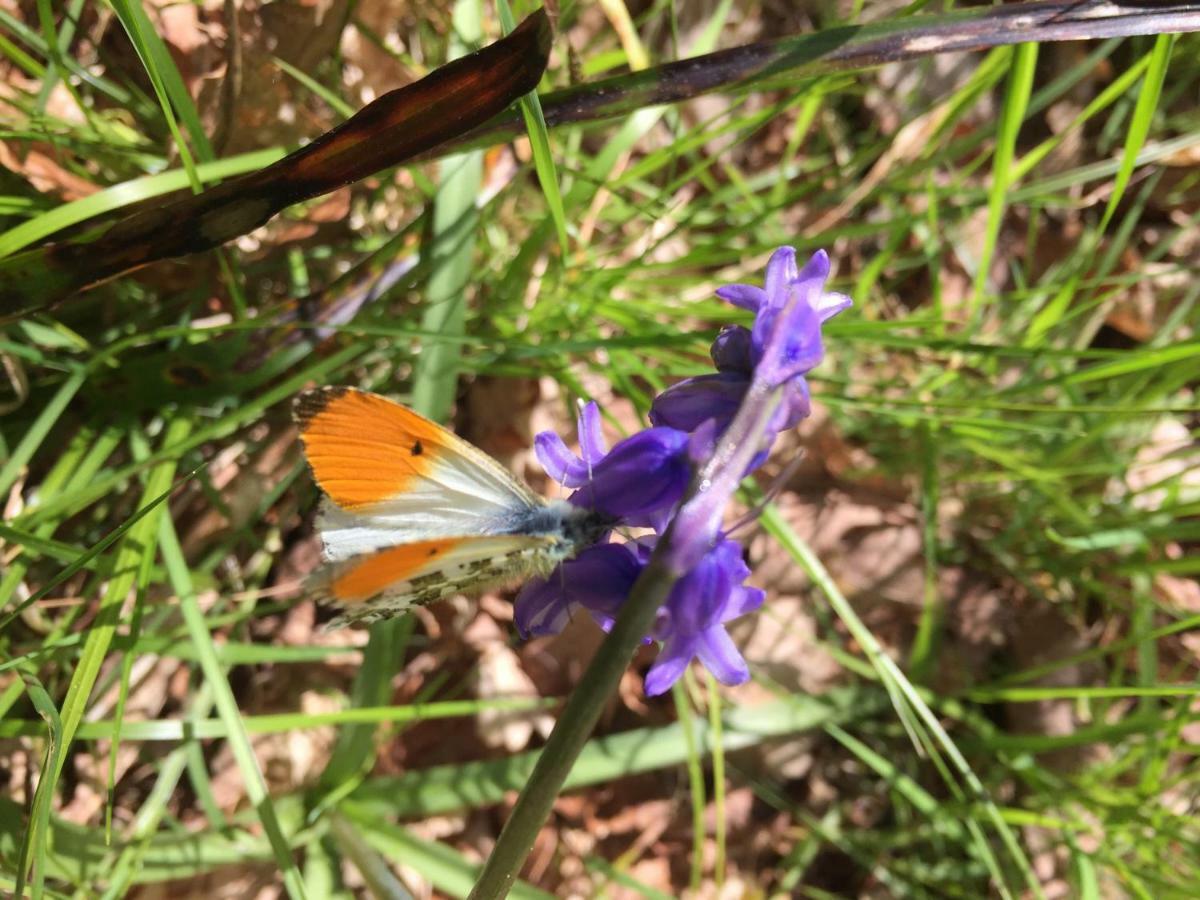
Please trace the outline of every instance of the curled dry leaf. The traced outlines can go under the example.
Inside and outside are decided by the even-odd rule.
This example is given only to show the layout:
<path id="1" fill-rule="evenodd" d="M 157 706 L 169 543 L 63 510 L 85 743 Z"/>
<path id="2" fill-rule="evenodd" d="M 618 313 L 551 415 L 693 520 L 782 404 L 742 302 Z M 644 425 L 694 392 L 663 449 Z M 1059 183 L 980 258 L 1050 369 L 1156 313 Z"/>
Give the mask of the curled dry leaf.
<path id="1" fill-rule="evenodd" d="M 539 696 L 536 685 L 522 667 L 521 659 L 507 643 L 504 633 L 490 616 L 478 615 L 463 634 L 463 640 L 479 652 L 479 657 L 473 672 L 477 696 L 482 700 L 494 699 L 535 698 Z M 492 748 L 501 748 L 511 755 L 528 747 L 535 730 L 545 737 L 553 726 L 553 718 L 549 713 L 488 708 L 479 713 L 477 720 L 478 735 L 485 745 Z"/>

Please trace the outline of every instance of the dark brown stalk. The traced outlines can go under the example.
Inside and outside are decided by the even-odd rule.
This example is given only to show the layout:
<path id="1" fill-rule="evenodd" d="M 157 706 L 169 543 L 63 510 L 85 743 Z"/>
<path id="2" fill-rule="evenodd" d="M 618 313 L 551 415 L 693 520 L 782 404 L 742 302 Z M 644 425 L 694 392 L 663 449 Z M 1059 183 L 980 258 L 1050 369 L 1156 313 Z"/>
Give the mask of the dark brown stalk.
<path id="1" fill-rule="evenodd" d="M 338 128 L 276 164 L 193 197 L 131 215 L 95 240 L 52 244 L 0 261 L 0 322 L 46 308 L 85 288 L 153 261 L 209 249 L 256 228 L 287 205 L 317 195 L 391 165 L 508 141 L 525 131 L 519 112 L 500 112 L 536 84 L 545 66 L 551 30 L 543 12 L 529 17 L 510 37 L 436 71 L 423 80 L 379 99 Z M 817 33 L 734 48 L 554 92 L 541 98 L 549 127 L 605 120 L 648 106 L 678 102 L 711 92 L 799 86 L 807 79 L 952 51 L 976 51 L 1014 43 L 1068 41 L 1200 30 L 1200 3 L 1041 0 L 1029 3 L 961 10 L 941 15 L 912 17 L 865 26 L 840 26 Z"/>
<path id="2" fill-rule="evenodd" d="M 994 7 L 965 9 L 941 15 L 917 16 L 863 26 L 840 26 L 812 34 L 747 45 L 666 64 L 630 74 L 577 85 L 540 97 L 548 127 L 598 121 L 628 114 L 643 107 L 680 102 L 707 93 L 789 85 L 826 74 L 852 71 L 954 51 L 977 51 L 1016 43 L 1070 41 L 1200 31 L 1200 2 L 1114 2 L 1045 0 Z M 509 113 L 435 150 L 437 154 L 505 142 L 524 132 L 522 119 L 518 113 Z"/>
<path id="3" fill-rule="evenodd" d="M 0 261 L 0 322 L 45 309 L 78 291 L 153 262 L 215 248 L 260 226 L 289 205 L 315 197 L 417 156 L 487 121 L 536 86 L 547 64 L 552 34 L 545 12 L 535 12 L 507 37 L 475 53 L 449 63 L 419 81 L 380 97 L 342 124 L 271 166 L 226 182 L 201 193 L 137 212 L 113 225 L 98 238 L 51 244 Z"/>

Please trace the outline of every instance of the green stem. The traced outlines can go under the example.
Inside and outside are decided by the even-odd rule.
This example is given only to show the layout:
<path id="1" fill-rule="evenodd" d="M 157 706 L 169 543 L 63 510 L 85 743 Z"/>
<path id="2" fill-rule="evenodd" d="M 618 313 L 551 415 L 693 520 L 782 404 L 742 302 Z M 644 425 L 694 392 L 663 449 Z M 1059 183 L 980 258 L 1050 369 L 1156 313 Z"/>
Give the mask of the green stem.
<path id="1" fill-rule="evenodd" d="M 585 672 L 539 757 L 526 787 L 521 793 L 506 824 L 471 893 L 468 900 L 488 900 L 505 897 L 511 888 L 575 761 L 589 738 L 609 698 L 614 693 L 638 646 L 653 626 L 658 608 L 665 602 L 678 576 L 663 563 L 661 548 L 671 544 L 668 534 L 635 584 L 612 629 Z"/>

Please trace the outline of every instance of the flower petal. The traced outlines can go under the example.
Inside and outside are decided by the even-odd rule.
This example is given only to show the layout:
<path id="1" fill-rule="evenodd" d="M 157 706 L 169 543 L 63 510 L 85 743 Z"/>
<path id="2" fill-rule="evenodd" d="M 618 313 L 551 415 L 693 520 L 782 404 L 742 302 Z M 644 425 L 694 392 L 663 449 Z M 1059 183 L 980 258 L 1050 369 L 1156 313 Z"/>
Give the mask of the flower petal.
<path id="1" fill-rule="evenodd" d="M 692 433 L 708 419 L 716 419 L 718 433 L 724 430 L 735 414 L 750 383 L 749 376 L 730 373 L 717 373 L 688 378 L 670 387 L 655 398 L 649 414 L 652 424 L 665 426 Z"/>
<path id="2" fill-rule="evenodd" d="M 790 378 L 804 374 L 820 363 L 824 353 L 821 331 L 821 320 L 817 312 L 802 297 L 788 309 L 772 309 L 757 316 L 752 331 L 755 347 L 759 354 L 754 375 L 775 387 Z M 768 344 L 777 340 L 781 345 L 775 352 L 768 354 Z"/>
<path id="3" fill-rule="evenodd" d="M 715 292 L 717 296 L 733 305 L 756 313 L 767 301 L 767 292 L 757 286 L 742 284 L 731 284 L 717 288 Z"/>
<path id="4" fill-rule="evenodd" d="M 707 669 L 723 684 L 732 686 L 744 683 L 749 680 L 750 674 L 748 666 L 723 626 L 717 625 L 707 630 L 697 638 L 694 644 L 696 654 Z"/>
<path id="5" fill-rule="evenodd" d="M 714 451 L 720 424 L 716 418 L 710 418 L 701 423 L 690 435 L 688 447 L 689 458 L 697 465 L 701 464 L 709 458 Z"/>
<path id="6" fill-rule="evenodd" d="M 657 696 L 667 691 L 683 674 L 696 653 L 695 638 L 676 636 L 666 642 L 661 649 L 658 656 L 647 673 L 645 680 L 645 693 L 649 696 Z"/>
<path id="7" fill-rule="evenodd" d="M 573 610 L 583 608 L 603 624 L 612 622 L 645 564 L 641 558 L 637 547 L 624 544 L 601 544 L 584 550 L 574 559 L 560 564 L 548 577 L 532 579 L 521 591 L 515 602 L 514 618 L 519 631 L 523 636 L 559 633 L 569 620 Z"/>
<path id="8" fill-rule="evenodd" d="M 691 478 L 691 465 L 687 455 L 688 434 L 670 427 L 654 427 L 637 433 L 620 442 L 594 467 L 591 479 L 569 499 L 576 505 L 588 507 L 627 524 L 639 524 L 638 520 L 677 503 L 685 491 Z"/>
<path id="9" fill-rule="evenodd" d="M 737 586 L 732 591 L 725 605 L 721 618 L 722 624 L 754 611 L 761 607 L 765 600 L 765 592 L 758 588 L 743 586 Z"/>
<path id="10" fill-rule="evenodd" d="M 586 466 L 593 467 L 608 453 L 608 448 L 602 432 L 601 418 L 598 406 L 593 400 L 582 407 L 578 418 L 577 427 L 582 459 Z"/>
<path id="11" fill-rule="evenodd" d="M 835 292 L 821 292 L 819 298 L 814 304 L 822 322 L 824 322 L 853 305 L 852 299 L 847 295 Z"/>
<path id="12" fill-rule="evenodd" d="M 792 429 L 802 420 L 811 414 L 811 398 L 807 382 L 804 376 L 796 376 L 783 383 L 783 401 L 772 418 L 769 429 L 776 433 Z"/>
<path id="13" fill-rule="evenodd" d="M 831 267 L 827 252 L 819 248 L 810 258 L 802 270 L 793 275 L 792 281 L 799 283 L 816 283 L 819 291 L 823 289 L 824 282 L 828 279 Z M 794 263 L 794 250 L 793 252 L 793 265 Z"/>
<path id="14" fill-rule="evenodd" d="M 589 468 L 584 461 L 571 452 L 559 435 L 552 431 L 545 431 L 536 435 L 534 443 L 535 455 L 545 471 L 552 479 L 569 488 L 578 488 L 587 482 L 589 475 Z"/>
<path id="15" fill-rule="evenodd" d="M 732 584 L 721 547 L 719 546 L 704 556 L 695 567 L 675 583 L 666 603 L 669 614 L 667 630 L 677 634 L 698 634 L 716 622 L 732 588 Z"/>
<path id="16" fill-rule="evenodd" d="M 523 587 L 514 602 L 514 620 L 519 633 L 525 638 L 559 633 L 570 619 L 570 606 L 558 583 L 561 566 L 554 570 L 548 578 L 534 578 Z"/>
<path id="17" fill-rule="evenodd" d="M 782 308 L 786 303 L 790 286 L 797 279 L 796 252 L 793 247 L 783 246 L 774 251 L 767 264 L 764 289 L 767 295 L 767 306 L 777 310 Z"/>
<path id="18" fill-rule="evenodd" d="M 626 544 L 610 543 L 587 548 L 574 559 L 563 564 L 562 588 L 572 604 L 577 604 L 596 616 L 614 618 L 644 567 L 635 549 Z"/>

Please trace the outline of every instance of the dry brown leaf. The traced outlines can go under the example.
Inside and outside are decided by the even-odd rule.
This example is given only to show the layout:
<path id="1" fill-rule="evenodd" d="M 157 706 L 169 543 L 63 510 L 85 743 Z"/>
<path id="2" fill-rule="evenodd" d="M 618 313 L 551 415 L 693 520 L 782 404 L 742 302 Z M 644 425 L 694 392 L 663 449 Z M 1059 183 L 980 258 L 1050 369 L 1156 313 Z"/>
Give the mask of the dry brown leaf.
<path id="1" fill-rule="evenodd" d="M 59 197 L 64 201 L 76 200 L 94 193 L 99 189 L 97 185 L 65 169 L 49 156 L 36 149 L 28 149 L 22 158 L 4 142 L 0 140 L 0 167 L 22 176 L 38 191 Z"/>
<path id="2" fill-rule="evenodd" d="M 1200 450 L 1187 425 L 1175 417 L 1164 416 L 1155 423 L 1147 439 L 1139 449 L 1123 481 L 1110 483 L 1108 495 L 1115 498 L 1130 496 L 1131 502 L 1136 508 L 1150 512 L 1158 510 L 1169 498 L 1181 504 L 1200 500 Z"/>
<path id="3" fill-rule="evenodd" d="M 489 616 L 478 616 L 470 642 L 481 652 L 474 673 L 476 694 L 480 699 L 535 698 L 539 696 L 535 683 L 522 668 L 520 658 L 506 643 L 504 634 Z M 508 753 L 516 753 L 527 748 L 535 731 L 544 736 L 548 735 L 554 724 L 554 719 L 549 713 L 498 709 L 484 709 L 477 718 L 477 729 L 480 738 L 487 747 L 502 748 Z M 490 638 L 480 646 L 479 633 L 484 627 L 491 630 Z"/>

